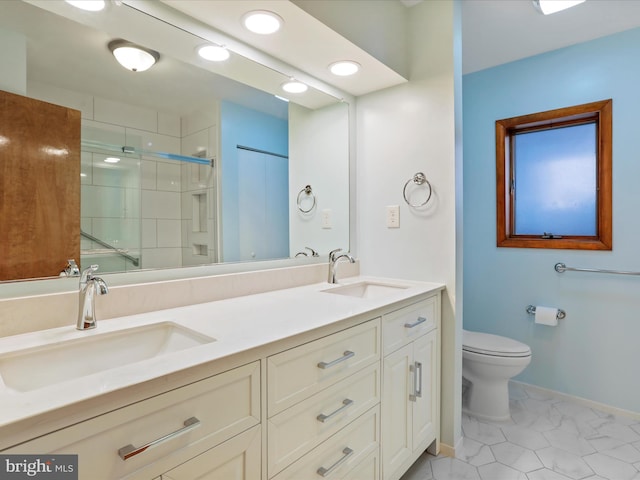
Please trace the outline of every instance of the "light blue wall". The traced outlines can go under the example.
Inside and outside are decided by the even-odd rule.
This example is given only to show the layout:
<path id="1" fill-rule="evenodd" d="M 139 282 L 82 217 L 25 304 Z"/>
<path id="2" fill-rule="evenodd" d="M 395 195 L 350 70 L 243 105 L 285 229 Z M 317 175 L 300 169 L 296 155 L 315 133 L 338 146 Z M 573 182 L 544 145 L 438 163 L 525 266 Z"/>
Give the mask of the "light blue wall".
<path id="1" fill-rule="evenodd" d="M 223 101 L 220 105 L 221 138 L 220 142 L 221 158 L 221 213 L 222 261 L 240 261 L 240 238 L 238 204 L 238 182 L 243 180 L 238 178 L 238 152 L 237 145 L 240 145 L 281 155 L 288 156 L 288 121 L 241 106 L 231 102 Z M 284 212 L 288 225 L 288 210 Z"/>
<path id="2" fill-rule="evenodd" d="M 640 271 L 640 169 L 638 113 L 640 109 L 640 28 L 464 76 L 463 82 L 464 177 L 464 328 L 508 336 L 529 344 L 533 353 L 532 363 L 516 380 L 640 413 L 640 385 L 636 373 L 640 360 L 640 277 L 570 272 L 559 274 L 554 271 L 555 263 L 562 262 L 575 267 L 589 267 Z M 600 100 L 613 98 L 613 252 L 496 248 L 495 120 Z M 552 306 L 566 310 L 567 318 L 556 327 L 535 325 L 525 309 L 528 304 Z"/>

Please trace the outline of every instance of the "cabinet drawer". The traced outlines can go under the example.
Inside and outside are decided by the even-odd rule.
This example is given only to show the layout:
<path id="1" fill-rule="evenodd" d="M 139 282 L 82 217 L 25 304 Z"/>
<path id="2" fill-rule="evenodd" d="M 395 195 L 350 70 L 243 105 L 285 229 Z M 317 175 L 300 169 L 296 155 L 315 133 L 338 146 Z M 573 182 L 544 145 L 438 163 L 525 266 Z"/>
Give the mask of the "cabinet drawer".
<path id="1" fill-rule="evenodd" d="M 384 315 L 382 321 L 384 355 L 391 353 L 414 339 L 438 327 L 439 311 L 439 307 L 438 296 L 434 296 L 425 300 Z"/>
<path id="2" fill-rule="evenodd" d="M 341 381 L 325 390 L 271 418 L 268 427 L 268 468 L 269 476 L 273 476 L 356 418 L 379 403 L 380 393 L 380 380 L 379 363 L 375 363 Z"/>
<path id="3" fill-rule="evenodd" d="M 323 477 L 331 478 L 332 480 L 350 478 L 349 473 L 373 452 L 379 452 L 379 407 L 376 406 L 354 421 L 274 477 L 273 480 L 316 480 Z"/>
<path id="4" fill-rule="evenodd" d="M 261 474 L 261 446 L 260 437 L 261 433 L 260 426 L 257 426 L 203 453 L 162 475 L 160 480 L 189 480 L 208 479 L 231 480 L 252 480 L 259 479 Z"/>
<path id="5" fill-rule="evenodd" d="M 354 373 L 358 370 L 380 359 L 380 351 L 379 318 L 272 356 L 267 359 L 268 391 L 268 413 L 270 417 Z"/>
<path id="6" fill-rule="evenodd" d="M 25 443 L 3 453 L 29 454 L 58 453 L 78 454 L 79 478 L 103 479 L 108 480 L 123 477 L 151 465 L 145 472 L 144 478 L 151 478 L 249 428 L 260 423 L 260 362 L 250 364 L 125 407 Z M 177 434 L 124 460 L 119 452 L 124 447 L 131 445 L 139 448 L 162 438 L 173 432 Z M 199 424 L 188 427 L 185 421 L 195 417 Z"/>
<path id="7" fill-rule="evenodd" d="M 372 453 L 347 473 L 343 480 L 378 480 L 380 477 L 380 473 L 379 456 L 377 452 L 372 452 Z"/>

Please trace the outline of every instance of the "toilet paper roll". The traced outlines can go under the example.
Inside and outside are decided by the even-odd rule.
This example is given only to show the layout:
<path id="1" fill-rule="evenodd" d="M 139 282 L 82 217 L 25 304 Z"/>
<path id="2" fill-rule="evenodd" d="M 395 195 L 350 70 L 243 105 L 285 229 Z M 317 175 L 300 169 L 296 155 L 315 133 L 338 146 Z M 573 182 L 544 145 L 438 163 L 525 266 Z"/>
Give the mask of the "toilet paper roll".
<path id="1" fill-rule="evenodd" d="M 557 326 L 558 322 L 558 309 L 556 308 L 540 306 L 536 306 L 535 315 L 535 323 L 550 326 Z"/>

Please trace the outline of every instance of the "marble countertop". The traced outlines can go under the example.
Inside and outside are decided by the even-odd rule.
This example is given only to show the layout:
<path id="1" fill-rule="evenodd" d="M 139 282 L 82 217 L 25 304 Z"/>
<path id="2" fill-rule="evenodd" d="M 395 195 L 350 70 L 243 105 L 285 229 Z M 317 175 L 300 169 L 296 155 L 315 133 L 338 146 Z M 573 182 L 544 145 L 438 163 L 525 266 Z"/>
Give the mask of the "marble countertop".
<path id="1" fill-rule="evenodd" d="M 320 328 L 400 302 L 422 294 L 443 290 L 444 284 L 359 276 L 346 279 L 335 285 L 321 283 L 233 298 L 206 303 L 99 321 L 96 330 L 76 331 L 74 318 L 68 326 L 0 338 L 0 361 L 27 349 L 56 345 L 62 343 L 161 322 L 172 322 L 209 337 L 213 337 L 216 341 L 72 379 L 28 391 L 20 392 L 7 387 L 2 381 L 0 371 L 0 428 L 6 425 L 165 375 L 253 349 Z M 364 281 L 407 287 L 372 298 L 364 298 L 327 293 L 328 290 Z M 97 301 L 109 301 L 107 296 Z"/>

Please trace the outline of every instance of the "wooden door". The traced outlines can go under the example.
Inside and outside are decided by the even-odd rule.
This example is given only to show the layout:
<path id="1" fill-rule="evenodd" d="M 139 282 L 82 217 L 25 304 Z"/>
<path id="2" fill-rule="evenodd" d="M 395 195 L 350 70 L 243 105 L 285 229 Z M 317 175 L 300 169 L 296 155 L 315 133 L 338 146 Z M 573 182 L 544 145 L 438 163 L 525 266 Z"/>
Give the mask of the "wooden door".
<path id="1" fill-rule="evenodd" d="M 79 111 L 3 91 L 0 93 L 0 280 L 10 280 L 56 276 L 65 268 L 68 259 L 80 260 L 80 139 L 81 115 Z"/>

